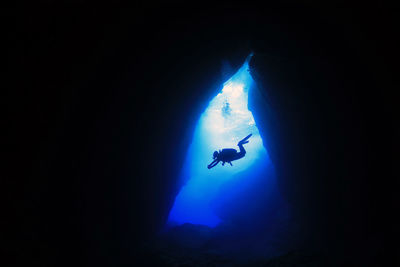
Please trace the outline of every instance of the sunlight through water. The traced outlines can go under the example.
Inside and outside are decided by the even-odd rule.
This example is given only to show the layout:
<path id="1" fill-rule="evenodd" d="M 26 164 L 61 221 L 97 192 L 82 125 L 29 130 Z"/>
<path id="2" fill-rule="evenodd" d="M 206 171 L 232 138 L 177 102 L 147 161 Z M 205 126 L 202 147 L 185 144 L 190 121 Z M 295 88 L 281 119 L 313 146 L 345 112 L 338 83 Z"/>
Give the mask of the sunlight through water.
<path id="1" fill-rule="evenodd" d="M 192 142 L 188 150 L 184 166 L 181 172 L 183 185 L 169 214 L 168 223 L 173 225 L 187 223 L 207 225 L 213 227 L 220 223 L 221 219 L 215 211 L 216 202 L 222 186 L 233 177 L 239 177 L 243 179 L 255 174 L 257 166 L 270 166 L 271 164 L 251 111 L 248 110 L 248 92 L 256 86 L 249 72 L 248 62 L 251 54 L 238 71 L 227 81 L 223 85 L 222 89 L 210 102 L 205 111 L 201 114 L 194 131 Z M 213 152 L 225 148 L 234 148 L 239 151 L 238 142 L 249 134 L 253 134 L 244 146 L 247 152 L 245 157 L 232 162 L 233 166 L 226 164 L 222 167 L 221 163 L 209 170 L 206 166 L 211 163 Z"/>

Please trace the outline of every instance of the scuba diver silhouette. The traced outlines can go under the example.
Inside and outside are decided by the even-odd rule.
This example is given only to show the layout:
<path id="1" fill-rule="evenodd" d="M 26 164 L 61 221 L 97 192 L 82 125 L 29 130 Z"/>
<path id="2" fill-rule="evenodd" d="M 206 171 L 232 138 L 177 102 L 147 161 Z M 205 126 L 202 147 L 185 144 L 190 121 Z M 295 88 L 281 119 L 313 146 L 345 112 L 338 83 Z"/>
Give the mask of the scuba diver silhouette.
<path id="1" fill-rule="evenodd" d="M 251 134 L 245 137 L 245 138 L 238 142 L 238 145 L 240 150 L 238 153 L 236 149 L 231 148 L 227 148 L 217 151 L 213 152 L 213 157 L 214 161 L 207 166 L 209 170 L 210 169 L 216 166 L 221 160 L 222 162 L 222 167 L 227 162 L 232 166 L 233 166 L 231 162 L 232 161 L 237 160 L 244 157 L 246 153 L 245 148 L 244 150 L 243 144 L 249 143 L 248 139 L 253 135 Z"/>

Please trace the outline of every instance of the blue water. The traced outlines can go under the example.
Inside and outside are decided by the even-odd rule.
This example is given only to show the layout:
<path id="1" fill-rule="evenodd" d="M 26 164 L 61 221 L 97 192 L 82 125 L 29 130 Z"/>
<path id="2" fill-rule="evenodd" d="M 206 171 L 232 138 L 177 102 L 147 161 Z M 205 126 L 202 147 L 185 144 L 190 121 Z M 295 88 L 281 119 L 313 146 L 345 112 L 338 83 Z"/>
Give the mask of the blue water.
<path id="1" fill-rule="evenodd" d="M 249 56 L 239 70 L 223 84 L 222 89 L 210 102 L 207 108 L 201 115 L 195 128 L 191 145 L 188 149 L 184 167 L 181 172 L 182 179 L 185 183 L 176 197 L 174 204 L 169 214 L 168 223 L 174 225 L 179 225 L 185 223 L 201 224 L 213 227 L 219 224 L 222 220 L 238 219 L 239 214 L 251 213 L 251 208 L 257 209 L 257 198 L 251 200 L 252 190 L 258 191 L 254 195 L 259 198 L 270 192 L 268 185 L 274 186 L 274 174 L 273 167 L 260 135 L 252 113 L 248 109 L 248 96 L 249 90 L 254 90 L 256 85 L 248 70 Z M 244 158 L 232 162 L 233 167 L 226 163 L 223 167 L 220 162 L 216 167 L 208 170 L 207 165 L 213 161 L 212 156 L 214 151 L 225 148 L 234 148 L 239 150 L 236 143 L 251 133 L 250 142 L 244 145 L 247 152 Z M 257 184 L 262 184 L 263 190 L 260 194 Z M 248 202 L 241 206 L 240 199 Z M 249 204 L 249 199 L 254 202 Z M 247 209 L 244 213 L 242 209 Z"/>

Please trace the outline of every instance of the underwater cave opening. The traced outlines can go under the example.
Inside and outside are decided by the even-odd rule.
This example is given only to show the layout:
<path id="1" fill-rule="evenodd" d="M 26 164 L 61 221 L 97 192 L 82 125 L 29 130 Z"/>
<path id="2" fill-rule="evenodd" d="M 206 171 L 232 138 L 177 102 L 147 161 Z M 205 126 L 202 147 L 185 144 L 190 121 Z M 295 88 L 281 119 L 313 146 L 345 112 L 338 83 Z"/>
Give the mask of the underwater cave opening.
<path id="1" fill-rule="evenodd" d="M 252 113 L 248 108 L 249 90 L 255 90 L 256 85 L 249 71 L 249 62 L 252 55 L 249 55 L 238 71 L 224 83 L 222 89 L 209 103 L 207 108 L 201 115 L 195 127 L 192 142 L 188 150 L 180 176 L 184 184 L 176 197 L 172 208 L 169 214 L 167 225 L 181 225 L 187 223 L 214 227 L 224 221 L 239 223 L 260 210 L 260 206 L 267 205 L 264 197 L 275 189 L 275 176 L 274 169 L 258 129 Z M 245 157 L 232 162 L 232 167 L 228 162 L 223 166 L 219 164 L 209 170 L 207 166 L 213 159 L 213 152 L 225 148 L 234 148 L 238 150 L 237 142 L 252 133 L 244 147 L 246 151 Z M 263 188 L 257 186 L 261 181 Z M 250 197 L 254 192 L 254 198 Z M 260 194 L 259 189 L 264 191 Z M 248 200 L 252 202 L 249 206 Z M 260 195 L 264 195 L 261 200 Z"/>

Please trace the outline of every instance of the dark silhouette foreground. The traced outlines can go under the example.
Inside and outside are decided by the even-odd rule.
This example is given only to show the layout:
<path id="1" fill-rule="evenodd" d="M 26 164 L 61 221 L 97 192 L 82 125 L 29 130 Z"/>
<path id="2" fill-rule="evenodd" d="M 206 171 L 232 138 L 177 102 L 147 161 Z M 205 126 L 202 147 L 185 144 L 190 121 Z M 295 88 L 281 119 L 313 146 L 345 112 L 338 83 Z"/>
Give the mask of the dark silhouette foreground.
<path id="1" fill-rule="evenodd" d="M 214 161 L 207 166 L 209 170 L 210 169 L 216 166 L 221 160 L 223 167 L 226 162 L 227 162 L 232 166 L 231 160 L 232 161 L 237 160 L 244 157 L 246 153 L 245 148 L 244 150 L 243 144 L 249 143 L 248 139 L 253 135 L 251 134 L 247 135 L 245 138 L 238 142 L 238 145 L 240 150 L 238 153 L 236 149 L 231 148 L 221 149 L 223 150 L 216 151 L 213 153 L 213 157 Z"/>

